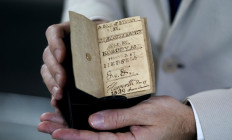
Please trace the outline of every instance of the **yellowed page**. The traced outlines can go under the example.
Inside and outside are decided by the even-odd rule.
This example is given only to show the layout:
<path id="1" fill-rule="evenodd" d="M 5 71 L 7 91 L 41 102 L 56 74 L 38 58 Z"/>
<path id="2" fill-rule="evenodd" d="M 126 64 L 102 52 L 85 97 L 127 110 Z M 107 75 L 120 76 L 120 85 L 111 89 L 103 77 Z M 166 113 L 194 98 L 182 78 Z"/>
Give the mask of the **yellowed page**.
<path id="1" fill-rule="evenodd" d="M 150 64 L 150 60 L 147 53 L 148 50 L 147 45 L 146 33 L 145 32 L 143 20 L 138 17 L 134 17 L 132 18 L 128 18 L 104 24 L 97 25 L 98 39 L 100 51 L 101 62 L 103 79 L 104 83 L 104 91 L 106 96 L 119 95 L 123 95 L 129 98 L 151 93 L 154 89 L 151 77 L 151 73 L 149 65 Z"/>
<path id="2" fill-rule="evenodd" d="M 75 81 L 76 88 L 77 88 L 83 91 L 96 97 L 104 97 L 104 93 L 102 75 L 100 61 L 98 42 L 97 37 L 97 33 L 96 24 L 91 21 L 85 17 L 79 14 L 72 12 L 70 12 L 70 17 L 71 39 L 71 45 L 73 64 L 74 77 Z"/>

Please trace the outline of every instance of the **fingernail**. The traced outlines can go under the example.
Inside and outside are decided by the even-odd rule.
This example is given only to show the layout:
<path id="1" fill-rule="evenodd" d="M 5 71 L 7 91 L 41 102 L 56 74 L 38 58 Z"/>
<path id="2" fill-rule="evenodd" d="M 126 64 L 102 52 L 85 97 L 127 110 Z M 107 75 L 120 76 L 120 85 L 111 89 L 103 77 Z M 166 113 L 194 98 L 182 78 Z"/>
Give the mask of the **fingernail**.
<path id="1" fill-rule="evenodd" d="M 52 89 L 52 94 L 54 98 L 56 98 L 56 94 L 58 90 L 58 87 L 56 86 L 55 85 Z"/>
<path id="2" fill-rule="evenodd" d="M 103 128 L 104 124 L 104 117 L 102 113 L 96 113 L 98 114 L 94 114 L 91 118 L 90 122 L 93 127 L 96 128 Z"/>
<path id="3" fill-rule="evenodd" d="M 54 52 L 55 56 L 57 61 L 59 62 L 60 57 L 61 53 L 62 52 L 58 49 L 57 48 Z"/>

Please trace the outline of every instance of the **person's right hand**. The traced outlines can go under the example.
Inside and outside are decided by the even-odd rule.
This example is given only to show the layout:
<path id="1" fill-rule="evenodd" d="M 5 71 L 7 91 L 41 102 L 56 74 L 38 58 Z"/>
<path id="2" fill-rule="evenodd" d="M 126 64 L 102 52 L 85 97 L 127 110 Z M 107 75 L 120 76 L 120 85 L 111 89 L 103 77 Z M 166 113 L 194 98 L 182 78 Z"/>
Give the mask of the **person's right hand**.
<path id="1" fill-rule="evenodd" d="M 55 105 L 55 100 L 58 100 L 62 98 L 63 90 L 62 90 L 66 82 L 66 78 L 67 78 L 65 71 L 61 64 L 64 60 L 66 56 L 66 50 L 64 40 L 63 42 L 64 37 L 70 33 L 70 26 L 69 22 L 64 22 L 66 23 L 56 24 L 49 27 L 48 28 L 46 32 L 46 37 L 48 42 L 48 46 L 45 49 L 43 55 L 43 59 L 44 63 L 41 68 L 41 73 L 43 80 L 51 94 L 53 95 L 53 100 L 52 98 L 51 103 L 54 107 Z"/>

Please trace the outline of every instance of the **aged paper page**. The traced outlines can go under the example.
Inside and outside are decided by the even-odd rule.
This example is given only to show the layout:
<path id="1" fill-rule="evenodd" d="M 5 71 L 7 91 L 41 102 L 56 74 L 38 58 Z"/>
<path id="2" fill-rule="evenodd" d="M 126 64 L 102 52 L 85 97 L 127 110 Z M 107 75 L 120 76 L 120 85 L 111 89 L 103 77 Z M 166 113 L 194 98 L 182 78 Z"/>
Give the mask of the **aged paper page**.
<path id="1" fill-rule="evenodd" d="M 91 21 L 85 17 L 79 14 L 72 12 L 70 12 L 70 17 L 71 39 L 71 46 L 72 52 L 73 66 L 74 76 L 76 88 L 77 88 L 83 91 L 96 97 L 104 97 L 103 81 L 102 76 L 100 61 L 98 42 L 97 37 L 97 33 L 96 24 Z"/>
<path id="2" fill-rule="evenodd" d="M 144 21 L 138 17 L 134 17 L 132 18 L 128 18 L 113 22 L 97 25 L 98 36 L 98 40 L 100 51 L 101 63 L 103 76 L 104 86 L 104 91 L 106 96 L 119 95 L 123 95 L 129 98 L 151 93 L 153 90 L 153 86 L 149 64 L 149 55 L 147 51 L 147 42 L 146 35 L 144 27 Z"/>
<path id="3" fill-rule="evenodd" d="M 155 76 L 156 78 L 155 73 L 155 67 L 156 69 L 155 63 L 153 57 L 151 44 L 148 30 L 147 25 L 147 20 L 148 19 L 144 18 L 143 23 L 144 35 L 147 40 L 147 49 L 148 61 L 150 62 L 149 67 L 151 74 L 151 81 L 152 79 L 151 84 L 152 84 L 151 86 L 152 88 L 150 89 L 150 93 L 154 93 L 153 94 L 156 92 L 156 88 L 154 87 L 156 87 Z"/>

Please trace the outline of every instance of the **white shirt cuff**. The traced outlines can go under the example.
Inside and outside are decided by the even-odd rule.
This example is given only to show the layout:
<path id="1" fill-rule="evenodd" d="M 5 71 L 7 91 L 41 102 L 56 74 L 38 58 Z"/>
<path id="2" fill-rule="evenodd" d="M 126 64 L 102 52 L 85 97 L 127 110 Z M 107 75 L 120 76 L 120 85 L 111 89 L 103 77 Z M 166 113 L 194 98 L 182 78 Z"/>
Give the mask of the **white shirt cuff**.
<path id="1" fill-rule="evenodd" d="M 204 140 L 203 132 L 201 126 L 199 119 L 199 118 L 193 104 L 192 104 L 191 100 L 188 99 L 189 104 L 190 103 L 193 110 L 196 124 L 197 132 L 197 140 Z"/>

